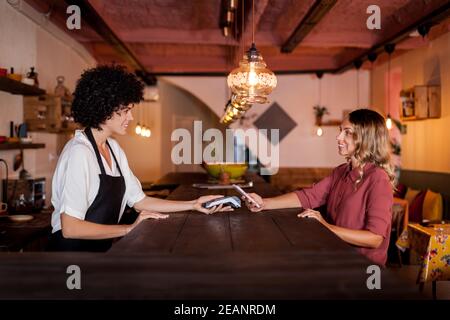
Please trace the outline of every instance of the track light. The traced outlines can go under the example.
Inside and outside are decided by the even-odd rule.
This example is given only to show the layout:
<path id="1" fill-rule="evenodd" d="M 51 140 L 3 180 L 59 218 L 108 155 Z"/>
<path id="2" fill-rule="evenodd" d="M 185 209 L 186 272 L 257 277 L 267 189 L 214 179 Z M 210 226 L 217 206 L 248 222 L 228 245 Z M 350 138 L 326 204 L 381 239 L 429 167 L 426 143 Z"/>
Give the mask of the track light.
<path id="1" fill-rule="evenodd" d="M 375 61 L 376 61 L 378 55 L 374 52 L 370 52 L 372 53 L 369 53 L 367 57 L 369 61 L 373 63 Z"/>

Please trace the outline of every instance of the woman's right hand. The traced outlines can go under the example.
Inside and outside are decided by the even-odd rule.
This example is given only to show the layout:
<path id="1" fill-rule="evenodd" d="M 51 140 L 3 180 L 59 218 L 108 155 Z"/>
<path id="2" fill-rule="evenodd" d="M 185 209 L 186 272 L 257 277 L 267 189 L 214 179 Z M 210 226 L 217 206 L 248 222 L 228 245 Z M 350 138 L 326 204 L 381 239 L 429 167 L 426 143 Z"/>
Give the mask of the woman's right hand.
<path id="1" fill-rule="evenodd" d="M 138 226 L 141 222 L 147 219 L 165 219 L 169 217 L 169 215 L 167 214 L 163 214 L 153 211 L 148 211 L 144 210 L 140 212 L 139 215 L 135 221 L 128 229 L 127 233 L 128 233 Z"/>
<path id="2" fill-rule="evenodd" d="M 265 209 L 265 202 L 262 197 L 255 193 L 249 193 L 249 196 L 257 202 L 259 206 L 259 209 L 256 205 L 249 201 L 243 196 L 241 197 L 244 201 L 246 205 L 251 212 L 259 212 Z"/>

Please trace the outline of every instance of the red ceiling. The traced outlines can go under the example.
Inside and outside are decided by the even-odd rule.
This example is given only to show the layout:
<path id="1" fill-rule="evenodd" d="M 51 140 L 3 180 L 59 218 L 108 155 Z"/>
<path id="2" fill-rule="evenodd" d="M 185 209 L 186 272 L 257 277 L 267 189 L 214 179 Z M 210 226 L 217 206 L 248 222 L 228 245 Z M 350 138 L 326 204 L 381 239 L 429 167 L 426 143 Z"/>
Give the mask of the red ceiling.
<path id="1" fill-rule="evenodd" d="M 292 52 L 288 54 L 280 53 L 280 48 L 287 40 L 313 4 L 314 0 L 255 0 L 255 38 L 257 46 L 271 69 L 277 71 L 336 69 L 365 53 L 371 47 L 384 41 L 428 14 L 449 2 L 445 0 L 338 0 L 335 5 Z M 165 73 L 176 72 L 228 72 L 235 66 L 243 51 L 251 43 L 251 13 L 247 16 L 245 24 L 244 43 L 223 36 L 219 24 L 221 8 L 221 0 L 127 0 L 89 0 L 90 4 L 110 28 L 149 72 Z M 40 12 L 48 12 L 52 7 L 51 20 L 84 45 L 99 62 L 124 62 L 118 52 L 96 33 L 88 24 L 83 23 L 80 31 L 69 31 L 65 28 L 66 10 L 67 5 L 64 1 L 46 0 L 25 0 Z M 372 4 L 377 4 L 381 10 L 381 30 L 368 30 L 366 26 L 367 7 Z M 396 47 L 404 50 L 426 45 L 429 41 L 420 37 L 409 39 Z M 449 19 L 433 28 L 429 37 L 449 31 Z M 246 0 L 245 5 L 250 5 L 252 1 Z"/>

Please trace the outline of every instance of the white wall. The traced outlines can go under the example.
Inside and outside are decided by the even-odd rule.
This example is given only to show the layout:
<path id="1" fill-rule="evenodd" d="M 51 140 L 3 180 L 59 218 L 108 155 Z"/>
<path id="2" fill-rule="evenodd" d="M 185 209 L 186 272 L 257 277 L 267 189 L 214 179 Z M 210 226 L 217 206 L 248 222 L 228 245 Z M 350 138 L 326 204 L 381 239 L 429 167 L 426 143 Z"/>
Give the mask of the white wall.
<path id="1" fill-rule="evenodd" d="M 212 111 L 210 107 L 191 93 L 177 86 L 174 86 L 165 79 L 159 80 L 159 86 L 162 108 L 162 114 L 161 121 L 164 125 L 162 129 L 162 142 L 161 175 L 171 171 L 201 171 L 200 165 L 184 165 L 176 166 L 172 163 L 171 156 L 172 148 L 177 142 L 172 143 L 171 136 L 173 129 L 177 128 L 176 121 L 180 121 L 187 120 L 185 128 L 191 131 L 193 124 L 192 122 L 198 120 L 202 122 L 202 131 L 204 132 L 210 128 L 216 128 L 222 131 L 226 128 L 219 122 L 219 117 L 217 113 Z M 213 93 L 217 88 L 215 82 L 211 82 L 211 86 L 208 86 Z M 194 143 L 194 138 L 192 133 L 192 146 Z M 219 100 L 220 92 L 218 92 L 217 100 Z M 210 83 L 206 80 L 205 85 Z M 192 162 L 194 161 L 192 152 Z M 209 143 L 202 143 L 204 145 Z"/>
<path id="2" fill-rule="evenodd" d="M 315 75 L 283 75 L 278 77 L 278 85 L 270 96 L 270 100 L 279 104 L 298 125 L 280 142 L 280 167 L 333 167 L 343 162 L 342 158 L 338 156 L 335 138 L 338 131 L 338 126 L 324 127 L 324 133 L 323 137 L 316 137 L 315 132 L 313 106 L 319 103 L 319 81 Z M 352 70 L 343 74 L 337 75 L 324 75 L 321 81 L 321 104 L 326 106 L 330 112 L 330 116 L 325 116 L 323 120 L 332 119 L 342 119 L 343 109 L 357 109 L 357 72 Z M 188 91 L 211 108 L 216 115 L 221 116 L 226 102 L 229 98 L 229 92 L 226 86 L 226 77 L 164 77 L 164 80 Z M 359 106 L 366 108 L 369 104 L 369 95 L 370 79 L 368 71 L 359 71 Z M 270 104 L 255 105 L 248 111 L 248 115 L 256 114 L 255 119 L 268 109 Z"/>
<path id="3" fill-rule="evenodd" d="M 153 182 L 161 176 L 162 127 L 161 116 L 161 104 L 158 100 L 157 102 L 143 102 L 135 107 L 132 112 L 134 119 L 130 124 L 128 130 L 128 134 L 124 136 L 116 136 L 115 139 L 117 140 L 127 156 L 130 167 L 135 175 L 142 182 Z M 147 138 L 136 135 L 134 131 L 138 121 L 141 125 L 145 124 L 151 131 L 151 137 Z"/>
<path id="4" fill-rule="evenodd" d="M 95 61 L 80 44 L 76 43 L 50 23 L 41 26 L 9 5 L 6 1 L 0 1 L 0 67 L 7 68 L 14 67 L 16 73 L 26 74 L 31 67 L 35 67 L 39 75 L 40 87 L 48 92 L 52 93 L 56 84 L 56 76 L 61 75 L 66 77 L 65 85 L 73 92 L 76 80 L 84 69 L 95 65 Z M 25 168 L 35 177 L 45 177 L 47 181 L 47 204 L 49 204 L 51 189 L 51 181 L 57 158 L 57 149 L 61 139 L 58 135 L 42 133 L 32 133 L 33 141 L 46 144 L 46 149 L 24 150 Z M 13 121 L 17 124 L 23 122 L 23 96 L 15 95 L 0 91 L 0 135 L 9 136 L 9 122 Z M 10 167 L 10 178 L 18 177 L 18 172 L 12 172 L 12 166 L 14 155 L 18 153 L 18 149 L 8 151 L 0 151 L 0 157 L 6 160 Z M 28 6 L 23 2 L 23 8 L 28 10 L 26 14 L 37 15 L 36 11 L 30 10 Z M 4 171 L 2 168 L 0 176 L 3 180 Z M 56 31 L 52 35 L 48 30 Z"/>

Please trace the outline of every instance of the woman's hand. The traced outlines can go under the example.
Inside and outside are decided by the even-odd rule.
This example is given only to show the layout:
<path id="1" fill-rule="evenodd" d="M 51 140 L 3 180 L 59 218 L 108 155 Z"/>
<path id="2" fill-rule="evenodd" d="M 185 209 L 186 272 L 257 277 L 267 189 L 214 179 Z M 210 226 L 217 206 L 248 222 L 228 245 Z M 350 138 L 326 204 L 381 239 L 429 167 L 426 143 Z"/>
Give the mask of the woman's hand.
<path id="1" fill-rule="evenodd" d="M 299 214 L 297 216 L 301 218 L 313 218 L 317 220 L 322 224 L 327 227 L 329 225 L 322 216 L 320 212 L 310 209 L 306 209 L 306 210 Z"/>
<path id="2" fill-rule="evenodd" d="M 266 205 L 265 207 L 266 204 L 262 197 L 255 193 L 249 193 L 249 196 L 257 202 L 260 207 L 259 208 L 253 203 L 249 201 L 243 196 L 241 197 L 244 201 L 246 205 L 251 212 L 259 212 L 265 209 Z"/>
<path id="3" fill-rule="evenodd" d="M 211 214 L 216 212 L 227 211 L 233 211 L 234 209 L 229 206 L 222 207 L 224 206 L 222 205 L 216 206 L 209 209 L 204 208 L 202 205 L 204 203 L 224 196 L 220 195 L 210 195 L 208 196 L 204 196 L 200 197 L 196 200 L 195 200 L 193 208 L 198 211 L 207 214 Z"/>
<path id="4" fill-rule="evenodd" d="M 165 214 L 157 213 L 159 212 L 149 211 L 144 210 L 140 212 L 139 215 L 135 221 L 129 228 L 127 231 L 127 233 L 128 233 L 138 226 L 141 222 L 147 219 L 165 219 L 169 217 L 169 215 Z"/>

